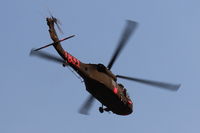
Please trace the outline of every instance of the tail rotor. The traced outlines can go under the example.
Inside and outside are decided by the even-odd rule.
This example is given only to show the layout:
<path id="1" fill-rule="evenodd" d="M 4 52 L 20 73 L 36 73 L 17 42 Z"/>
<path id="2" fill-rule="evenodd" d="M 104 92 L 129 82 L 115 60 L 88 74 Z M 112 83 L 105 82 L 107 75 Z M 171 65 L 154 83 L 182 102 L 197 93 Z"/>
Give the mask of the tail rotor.
<path id="1" fill-rule="evenodd" d="M 50 16 L 54 22 L 56 24 L 57 28 L 61 34 L 65 34 L 64 33 L 61 27 L 62 24 L 60 20 L 54 17 L 50 10 L 48 10 L 50 15 Z"/>

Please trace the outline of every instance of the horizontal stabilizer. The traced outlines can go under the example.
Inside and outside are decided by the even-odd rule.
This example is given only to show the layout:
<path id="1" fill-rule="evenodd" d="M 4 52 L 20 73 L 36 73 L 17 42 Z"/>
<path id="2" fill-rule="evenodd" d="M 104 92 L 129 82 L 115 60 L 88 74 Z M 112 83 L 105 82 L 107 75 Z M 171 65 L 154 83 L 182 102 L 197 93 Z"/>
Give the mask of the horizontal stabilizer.
<path id="1" fill-rule="evenodd" d="M 75 36 L 76 35 L 71 35 L 71 36 L 64 38 L 56 42 L 54 42 L 50 44 L 44 46 L 36 49 L 34 49 L 34 51 L 38 51 L 44 48 L 46 48 L 53 45 L 57 43 L 59 43 L 63 41 L 71 38 Z"/>

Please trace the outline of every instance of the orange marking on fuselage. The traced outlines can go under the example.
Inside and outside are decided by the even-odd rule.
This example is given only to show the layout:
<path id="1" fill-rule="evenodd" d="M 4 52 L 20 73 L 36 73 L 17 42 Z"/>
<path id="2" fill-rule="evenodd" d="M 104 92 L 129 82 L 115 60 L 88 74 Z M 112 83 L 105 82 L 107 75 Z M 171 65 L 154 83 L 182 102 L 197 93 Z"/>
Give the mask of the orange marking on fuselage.
<path id="1" fill-rule="evenodd" d="M 74 66 L 78 68 L 80 68 L 80 61 L 76 58 L 67 52 L 65 50 L 64 54 L 65 58 L 66 58 L 68 63 L 73 65 Z"/>
<path id="2" fill-rule="evenodd" d="M 115 87 L 113 91 L 116 95 L 118 93 L 118 89 Z"/>

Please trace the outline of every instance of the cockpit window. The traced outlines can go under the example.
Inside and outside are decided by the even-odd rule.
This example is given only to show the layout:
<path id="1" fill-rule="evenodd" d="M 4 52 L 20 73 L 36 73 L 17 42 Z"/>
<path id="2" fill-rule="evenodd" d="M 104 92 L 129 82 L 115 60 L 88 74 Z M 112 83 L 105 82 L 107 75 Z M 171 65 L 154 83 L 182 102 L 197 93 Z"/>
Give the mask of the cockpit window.
<path id="1" fill-rule="evenodd" d="M 126 93 L 126 97 L 130 99 L 130 97 L 128 93 Z"/>
<path id="2" fill-rule="evenodd" d="M 128 93 L 126 88 L 121 84 L 120 83 L 118 84 L 122 89 L 122 91 L 123 95 L 129 99 L 130 99 L 130 97 Z"/>
<path id="3" fill-rule="evenodd" d="M 122 92 L 124 96 L 127 96 L 127 92 L 126 87 L 125 89 L 123 85 L 119 83 L 118 85 L 122 88 Z"/>

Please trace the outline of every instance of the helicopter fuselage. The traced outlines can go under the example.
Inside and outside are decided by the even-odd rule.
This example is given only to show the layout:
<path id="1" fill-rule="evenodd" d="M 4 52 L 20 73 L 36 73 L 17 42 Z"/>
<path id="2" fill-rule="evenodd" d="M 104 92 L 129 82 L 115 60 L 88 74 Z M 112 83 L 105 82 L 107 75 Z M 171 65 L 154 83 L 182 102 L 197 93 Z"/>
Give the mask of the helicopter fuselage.
<path id="1" fill-rule="evenodd" d="M 106 106 L 108 111 L 111 111 L 116 114 L 121 115 L 127 115 L 132 113 L 132 101 L 124 96 L 124 94 L 121 90 L 124 88 L 120 88 L 120 86 L 115 83 L 117 82 L 112 81 L 110 82 L 114 83 L 111 88 L 106 85 L 108 84 L 101 83 L 101 82 L 91 78 L 87 78 L 85 81 L 86 89 L 89 93 L 93 95 L 98 101 L 102 103 L 102 105 Z"/>
<path id="2" fill-rule="evenodd" d="M 117 83 L 115 78 L 113 78 L 111 71 L 109 72 L 106 71 L 110 71 L 105 68 L 106 70 L 101 69 L 102 67 L 103 69 L 102 64 L 85 64 L 81 63 L 81 66 L 83 66 L 83 68 L 81 72 L 77 70 L 77 73 L 81 73 L 80 74 L 84 80 L 86 88 L 86 90 L 100 102 L 105 106 L 107 107 L 107 110 L 111 111 L 116 114 L 121 115 L 127 115 L 131 113 L 132 113 L 132 108 L 133 104 L 131 100 L 126 92 L 125 87 L 124 89 L 123 85 Z"/>
<path id="3" fill-rule="evenodd" d="M 124 89 L 123 85 L 117 83 L 115 75 L 103 65 L 101 64 L 86 64 L 81 62 L 76 58 L 70 54 L 65 51 L 65 57 L 68 64 L 69 65 L 83 78 L 86 88 L 87 91 L 100 102 L 102 103 L 102 105 L 106 106 L 107 110 L 119 115 L 127 115 L 132 113 L 132 108 L 133 104 L 127 93 L 125 91 L 125 87 Z"/>
<path id="4" fill-rule="evenodd" d="M 66 61 L 64 65 L 63 66 L 67 65 L 73 68 L 84 80 L 86 88 L 86 90 L 100 102 L 102 103 L 102 105 L 106 106 L 108 110 L 119 115 L 127 115 L 131 113 L 132 113 L 132 107 L 133 105 L 131 100 L 127 94 L 126 96 L 126 89 L 121 85 L 117 84 L 116 80 L 116 76 L 102 64 L 87 64 L 83 63 L 66 51 L 61 46 L 55 30 L 54 27 L 54 22 L 51 18 L 47 18 L 47 23 L 49 27 L 49 31 L 51 38 L 55 43 L 53 46 L 61 57 Z"/>

